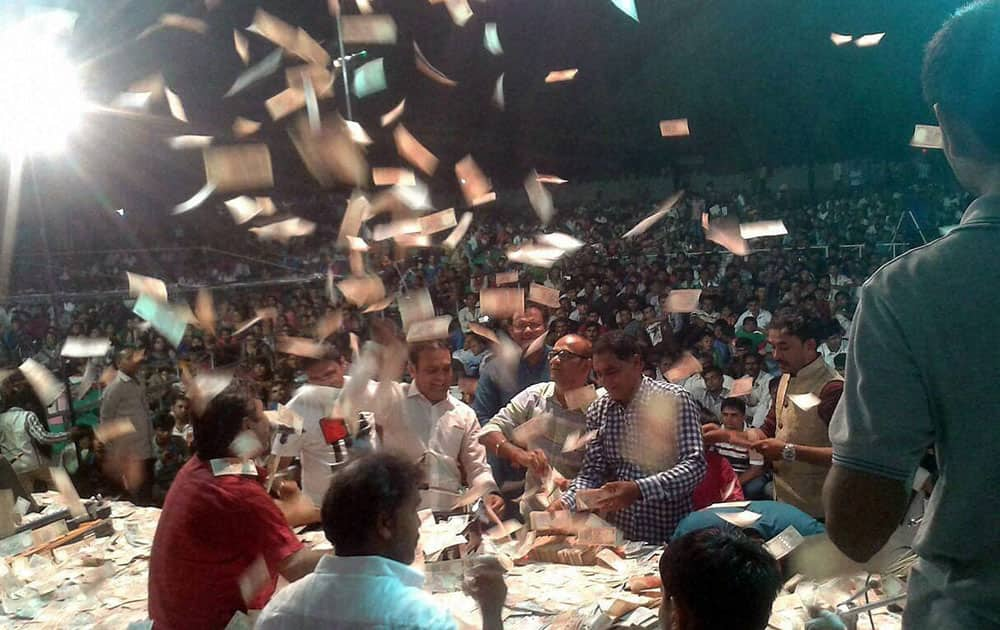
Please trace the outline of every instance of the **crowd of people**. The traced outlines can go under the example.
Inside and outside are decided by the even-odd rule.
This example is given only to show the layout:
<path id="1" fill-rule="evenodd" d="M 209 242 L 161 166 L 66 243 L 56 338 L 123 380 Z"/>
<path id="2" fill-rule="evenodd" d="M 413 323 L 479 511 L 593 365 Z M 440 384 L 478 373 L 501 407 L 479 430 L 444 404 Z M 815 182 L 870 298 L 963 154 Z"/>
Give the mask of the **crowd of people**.
<path id="1" fill-rule="evenodd" d="M 150 562 L 149 605 L 155 628 L 219 628 L 241 610 L 264 607 L 258 627 L 454 627 L 454 622 L 420 587 L 423 577 L 409 566 L 418 556 L 420 517 L 480 507 L 494 522 L 538 513 L 599 512 L 628 539 L 667 545 L 661 559 L 662 622 L 685 628 L 763 628 L 782 581 L 779 564 L 759 544 L 791 525 L 804 534 L 824 531 L 854 559 L 874 555 L 901 519 L 913 470 L 935 445 L 938 460 L 979 453 L 964 435 L 962 449 L 941 441 L 953 419 L 934 405 L 970 405 L 935 386 L 954 382 L 955 374 L 921 368 L 928 356 L 950 350 L 937 344 L 917 298 L 900 296 L 920 281 L 941 293 L 932 312 L 943 312 L 945 277 L 959 272 L 981 276 L 978 290 L 997 279 L 987 262 L 996 204 L 985 195 L 973 204 L 956 233 L 889 264 L 877 244 L 897 237 L 904 218 L 919 234 L 958 222 L 964 197 L 921 182 L 902 191 L 858 189 L 800 206 L 783 192 L 689 195 L 650 230 L 633 239 L 620 239 L 622 228 L 649 214 L 649 206 L 584 208 L 559 215 L 554 226 L 583 244 L 551 268 L 505 263 L 505 249 L 529 242 L 538 228 L 526 217 L 479 221 L 457 249 L 395 257 L 385 244 L 372 243 L 366 265 L 405 300 L 429 296 L 433 315 L 451 315 L 450 326 L 425 338 L 406 340 L 414 325 L 394 305 L 364 313 L 321 282 L 292 288 L 217 292 L 210 310 L 200 296 L 192 320 L 173 344 L 119 300 L 8 308 L 3 314 L 3 350 L 12 368 L 3 382 L 0 436 L 3 457 L 23 488 L 45 489 L 49 465 L 58 461 L 75 471 L 79 487 L 128 495 L 138 504 L 163 505 Z M 961 489 L 934 487 L 927 537 L 917 542 L 924 557 L 915 572 L 913 627 L 986 627 L 997 620 L 992 575 L 958 533 L 971 522 L 962 503 L 944 496 L 979 487 L 969 472 L 955 472 Z M 962 183 L 982 196 L 995 191 L 997 143 L 971 109 L 945 95 L 934 101 L 947 138 L 946 151 Z M 781 218 L 789 233 L 745 257 L 706 242 L 705 223 L 732 216 L 743 222 Z M 499 563 L 482 557 L 467 571 L 467 590 L 479 603 L 485 628 L 501 628 L 505 588 Z M 503 315 L 484 298 L 497 284 L 554 288 L 558 301 L 530 299 Z M 729 527 L 701 507 L 746 498 L 759 518 L 745 527 Z M 337 556 L 306 550 L 290 528 L 320 524 Z M 62 338 L 109 341 L 104 357 L 64 358 Z M 332 249 L 310 255 L 332 279 L 349 274 L 349 258 Z M 974 10 L 935 45 L 948 50 L 948 36 L 977 41 Z M 720 589 L 746 607 L 715 606 Z M 928 93 L 935 89 L 934 63 L 948 65 L 930 53 Z M 980 315 L 991 306 L 971 300 L 960 308 Z M 934 253 L 959 262 L 939 271 Z M 985 380 L 966 390 L 986 400 Z M 998 4 L 979 7 L 995 24 Z M 280 575 L 293 584 L 273 597 Z M 961 586 L 949 581 L 955 566 L 962 567 Z M 983 578 L 973 597 L 965 580 Z M 500 284 L 495 274 L 510 271 L 516 276 Z M 943 397 L 930 405 L 926 387 Z"/>

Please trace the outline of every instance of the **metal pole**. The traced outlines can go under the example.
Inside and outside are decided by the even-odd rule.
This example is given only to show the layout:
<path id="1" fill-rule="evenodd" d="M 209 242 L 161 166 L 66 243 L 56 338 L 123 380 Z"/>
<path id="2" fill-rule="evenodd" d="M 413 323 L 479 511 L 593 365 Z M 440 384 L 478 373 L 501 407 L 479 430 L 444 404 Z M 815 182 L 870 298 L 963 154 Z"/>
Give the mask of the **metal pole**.
<path id="1" fill-rule="evenodd" d="M 0 246 L 0 299 L 6 300 L 11 294 L 12 281 L 11 276 L 20 201 L 22 172 L 23 166 L 23 155 L 10 155 L 8 167 L 8 183 L 6 203 L 4 214 L 2 242 Z"/>
<path id="2" fill-rule="evenodd" d="M 347 120 L 353 121 L 352 109 L 351 102 L 350 85 L 348 78 L 347 63 L 345 49 L 342 34 L 342 23 L 339 9 L 335 14 L 337 36 L 343 81 Z"/>

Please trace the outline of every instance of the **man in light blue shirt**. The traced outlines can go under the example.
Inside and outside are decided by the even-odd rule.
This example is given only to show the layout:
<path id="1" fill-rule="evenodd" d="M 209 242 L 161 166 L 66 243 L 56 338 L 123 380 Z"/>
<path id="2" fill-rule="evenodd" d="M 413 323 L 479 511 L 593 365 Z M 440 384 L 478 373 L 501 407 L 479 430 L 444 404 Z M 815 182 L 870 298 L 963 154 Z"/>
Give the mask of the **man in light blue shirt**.
<path id="1" fill-rule="evenodd" d="M 287 587 L 272 598 L 261 614 L 256 626 L 260 630 L 286 630 L 316 628 L 339 630 L 362 628 L 424 630 L 451 630 L 458 628 L 449 611 L 433 601 L 431 594 L 423 590 L 424 574 L 408 566 L 414 561 L 419 533 L 417 509 L 420 499 L 421 472 L 417 466 L 393 454 L 375 453 L 352 460 L 340 469 L 333 478 L 322 505 L 322 521 L 326 537 L 334 545 L 337 555 L 323 557 L 312 574 Z M 499 565 L 483 563 L 467 571 L 468 592 L 480 605 L 484 630 L 502 629 L 501 614 L 506 592 Z"/>

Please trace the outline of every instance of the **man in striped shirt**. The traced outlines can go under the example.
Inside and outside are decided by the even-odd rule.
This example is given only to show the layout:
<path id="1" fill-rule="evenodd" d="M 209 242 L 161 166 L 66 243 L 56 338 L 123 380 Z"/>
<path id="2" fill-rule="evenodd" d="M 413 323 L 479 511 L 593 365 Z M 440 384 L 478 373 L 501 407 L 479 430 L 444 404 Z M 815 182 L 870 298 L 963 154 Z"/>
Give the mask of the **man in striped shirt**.
<path id="1" fill-rule="evenodd" d="M 627 539 L 657 543 L 668 541 L 679 521 L 692 511 L 692 493 L 705 475 L 706 465 L 697 406 L 689 394 L 680 386 L 644 377 L 641 351 L 637 341 L 617 330 L 600 338 L 595 345 L 593 355 L 594 372 L 608 392 L 587 409 L 587 429 L 597 431 L 596 437 L 588 443 L 582 469 L 560 501 L 553 503 L 549 510 L 588 510 L 605 513 Z"/>
<path id="2" fill-rule="evenodd" d="M 737 476 L 745 497 L 756 499 L 762 499 L 766 497 L 765 488 L 768 482 L 763 458 L 756 451 L 752 451 L 749 447 L 749 442 L 736 440 L 719 442 L 714 445 L 713 449 L 728 460 Z M 746 430 L 746 404 L 740 398 L 727 398 L 721 404 L 721 414 L 725 429 L 731 432 L 742 432 Z"/>

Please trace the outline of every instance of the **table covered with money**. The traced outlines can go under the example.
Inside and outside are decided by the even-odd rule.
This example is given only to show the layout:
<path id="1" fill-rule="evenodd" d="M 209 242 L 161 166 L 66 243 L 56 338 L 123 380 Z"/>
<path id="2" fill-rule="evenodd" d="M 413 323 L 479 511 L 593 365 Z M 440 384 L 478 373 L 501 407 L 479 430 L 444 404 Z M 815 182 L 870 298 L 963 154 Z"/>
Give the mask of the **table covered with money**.
<path id="1" fill-rule="evenodd" d="M 476 602 L 465 594 L 462 587 L 466 570 L 482 555 L 500 558 L 506 569 L 507 599 L 503 615 L 507 629 L 570 628 L 657 628 L 661 592 L 658 576 L 659 546 L 623 541 L 595 518 L 573 536 L 553 536 L 513 521 L 498 523 L 480 536 L 470 535 L 470 515 L 435 520 L 425 519 L 421 529 L 421 548 L 417 563 L 426 575 L 425 588 L 454 615 L 462 628 L 479 628 L 481 624 Z M 102 517 L 90 522 L 111 526 L 64 543 L 68 535 L 63 521 L 2 539 L 0 546 L 0 628 L 148 628 L 147 595 L 148 563 L 160 509 L 137 507 L 127 501 L 102 502 Z M 832 609 L 846 600 L 861 605 L 906 593 L 899 565 L 893 575 L 875 576 L 857 572 L 823 580 L 791 579 L 775 603 L 770 627 L 786 630 L 799 630 L 818 608 Z M 856 628 L 899 629 L 901 616 L 883 607 L 857 616 Z M 24 516 L 25 521 L 43 518 L 64 508 L 56 492 L 33 495 L 44 512 Z M 320 530 L 299 530 L 301 540 L 316 549 L 331 549 Z M 233 627 L 250 628 L 253 615 Z M 824 563 L 820 552 L 808 552 Z"/>

